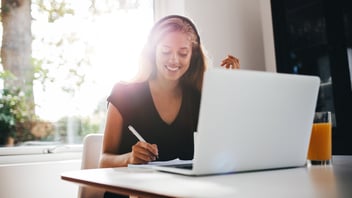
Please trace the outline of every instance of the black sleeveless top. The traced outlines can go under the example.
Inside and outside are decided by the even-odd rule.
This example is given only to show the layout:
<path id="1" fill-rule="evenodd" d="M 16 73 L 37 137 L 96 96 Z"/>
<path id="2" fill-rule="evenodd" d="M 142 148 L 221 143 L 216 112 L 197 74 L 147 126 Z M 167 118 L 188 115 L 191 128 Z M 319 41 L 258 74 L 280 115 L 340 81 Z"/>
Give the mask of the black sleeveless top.
<path id="1" fill-rule="evenodd" d="M 131 152 L 132 147 L 138 140 L 127 128 L 130 124 L 137 130 L 146 141 L 153 144 L 157 144 L 159 153 L 159 157 L 158 160 L 169 160 L 177 158 L 182 159 L 192 159 L 194 150 L 193 141 L 193 132 L 196 131 L 199 113 L 200 97 L 200 92 L 195 89 L 188 88 L 184 88 L 181 107 L 175 120 L 170 124 L 163 121 L 158 113 L 154 104 L 150 90 L 149 84 L 146 80 L 146 82 L 126 84 L 120 83 L 116 84 L 107 100 L 117 108 L 122 116 L 123 120 L 123 128 L 121 141 L 118 149 L 117 154 L 121 154 Z"/>

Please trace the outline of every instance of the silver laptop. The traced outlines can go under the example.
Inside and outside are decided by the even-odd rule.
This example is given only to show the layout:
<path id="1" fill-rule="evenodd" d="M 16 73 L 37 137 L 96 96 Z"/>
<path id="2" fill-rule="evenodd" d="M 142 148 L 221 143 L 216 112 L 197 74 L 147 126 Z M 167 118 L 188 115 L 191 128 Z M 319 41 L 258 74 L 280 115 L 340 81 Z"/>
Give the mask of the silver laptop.
<path id="1" fill-rule="evenodd" d="M 204 175 L 259 170 L 305 166 L 312 125 L 320 82 L 318 77 L 310 76 L 239 70 L 210 69 L 205 72 L 201 101 L 197 135 L 195 141 L 195 150 L 192 168 L 187 168 L 183 163 L 181 167 L 165 166 L 153 166 L 158 170 L 189 175 Z"/>

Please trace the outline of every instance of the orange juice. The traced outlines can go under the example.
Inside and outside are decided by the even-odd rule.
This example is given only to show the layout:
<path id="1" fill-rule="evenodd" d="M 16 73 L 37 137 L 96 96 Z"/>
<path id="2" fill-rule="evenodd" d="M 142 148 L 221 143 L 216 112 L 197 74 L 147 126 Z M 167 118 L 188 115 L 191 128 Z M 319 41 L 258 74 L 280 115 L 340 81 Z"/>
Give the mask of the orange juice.
<path id="1" fill-rule="evenodd" d="M 318 160 L 316 161 L 325 160 L 331 160 L 332 154 L 332 128 L 331 123 L 327 122 L 328 123 L 314 123 L 312 128 L 312 132 L 309 145 L 308 156 L 307 155 L 308 160 Z"/>

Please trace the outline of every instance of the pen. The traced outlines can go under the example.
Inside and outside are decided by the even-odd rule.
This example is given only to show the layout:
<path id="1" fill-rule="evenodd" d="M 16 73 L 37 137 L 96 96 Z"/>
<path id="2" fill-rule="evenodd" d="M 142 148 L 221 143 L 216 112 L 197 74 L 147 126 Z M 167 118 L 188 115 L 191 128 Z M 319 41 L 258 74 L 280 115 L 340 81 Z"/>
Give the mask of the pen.
<path id="1" fill-rule="evenodd" d="M 129 124 L 128 128 L 137 138 L 138 140 L 142 142 L 146 142 L 142 136 L 130 125 Z"/>
<path id="2" fill-rule="evenodd" d="M 130 125 L 129 124 L 128 128 L 137 138 L 138 140 L 142 142 L 146 142 L 142 136 Z M 157 158 L 158 158 L 158 155 L 154 156 Z"/>

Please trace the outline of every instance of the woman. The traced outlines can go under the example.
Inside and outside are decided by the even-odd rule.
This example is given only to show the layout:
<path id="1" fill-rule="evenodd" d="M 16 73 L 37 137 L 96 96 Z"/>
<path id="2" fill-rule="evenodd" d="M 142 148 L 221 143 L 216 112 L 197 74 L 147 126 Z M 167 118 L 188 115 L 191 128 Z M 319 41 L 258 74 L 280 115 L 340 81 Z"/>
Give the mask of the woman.
<path id="1" fill-rule="evenodd" d="M 126 84 L 120 83 L 115 85 L 108 99 L 109 103 L 103 145 L 103 151 L 100 162 L 100 167 L 121 167 L 130 164 L 142 164 L 157 160 L 169 160 L 177 158 L 186 160 L 193 158 L 193 132 L 197 130 L 197 125 L 203 75 L 206 68 L 206 59 L 202 49 L 199 35 L 195 26 L 187 17 L 172 15 L 163 18 L 154 25 L 141 56 L 142 60 L 138 81 Z M 229 56 L 220 65 L 227 68 L 239 68 L 239 61 L 235 57 Z M 133 126 L 147 142 L 139 141 L 128 129 L 129 125 Z"/>

